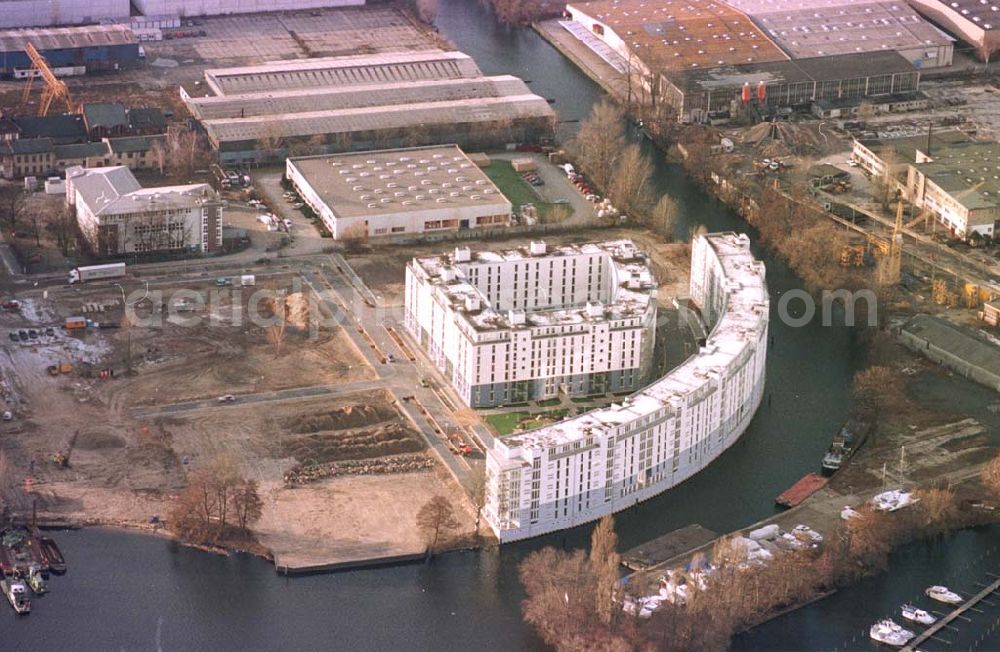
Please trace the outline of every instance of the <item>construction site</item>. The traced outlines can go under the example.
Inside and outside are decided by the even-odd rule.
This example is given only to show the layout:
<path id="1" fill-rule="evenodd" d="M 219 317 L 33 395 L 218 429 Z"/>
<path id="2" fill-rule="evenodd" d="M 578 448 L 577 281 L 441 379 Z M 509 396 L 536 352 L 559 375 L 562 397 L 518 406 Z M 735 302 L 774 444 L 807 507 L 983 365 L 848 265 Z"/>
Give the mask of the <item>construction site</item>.
<path id="1" fill-rule="evenodd" d="M 420 554 L 425 544 L 413 524 L 416 510 L 433 495 L 449 495 L 467 531 L 472 518 L 461 489 L 430 452 L 418 425 L 398 407 L 400 402 L 391 385 L 381 384 L 371 362 L 337 316 L 337 302 L 320 297 L 293 272 L 258 273 L 254 287 L 233 286 L 218 279 L 152 277 L 122 281 L 130 293 L 113 286 L 50 289 L 22 299 L 18 310 L 0 314 L 4 330 L 27 337 L 5 347 L 0 365 L 3 395 L 11 415 L 1 428 L 5 452 L 28 471 L 40 518 L 47 522 L 107 524 L 146 527 L 164 517 L 189 473 L 222 457 L 237 461 L 242 472 L 258 482 L 265 507 L 256 536 L 286 571 L 371 557 Z"/>

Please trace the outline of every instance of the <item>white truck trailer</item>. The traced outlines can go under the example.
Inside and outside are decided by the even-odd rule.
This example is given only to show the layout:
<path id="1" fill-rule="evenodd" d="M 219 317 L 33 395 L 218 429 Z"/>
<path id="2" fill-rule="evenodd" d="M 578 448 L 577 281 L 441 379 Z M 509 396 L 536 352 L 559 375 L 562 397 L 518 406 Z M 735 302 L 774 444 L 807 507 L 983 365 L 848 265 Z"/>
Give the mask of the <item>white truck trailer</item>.
<path id="1" fill-rule="evenodd" d="M 122 262 L 116 263 L 78 267 L 71 270 L 68 275 L 68 282 L 72 284 L 89 281 L 122 277 L 126 274 L 126 264 Z"/>

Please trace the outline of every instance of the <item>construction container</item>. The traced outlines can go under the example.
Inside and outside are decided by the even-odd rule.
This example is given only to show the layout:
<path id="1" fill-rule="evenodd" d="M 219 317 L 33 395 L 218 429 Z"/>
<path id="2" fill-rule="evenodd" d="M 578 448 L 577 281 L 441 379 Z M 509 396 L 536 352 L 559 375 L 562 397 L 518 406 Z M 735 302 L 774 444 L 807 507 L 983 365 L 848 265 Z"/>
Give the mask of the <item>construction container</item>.
<path id="1" fill-rule="evenodd" d="M 518 158 L 511 161 L 512 166 L 515 171 L 520 173 L 533 171 L 537 170 L 537 163 L 532 158 Z"/>
<path id="2" fill-rule="evenodd" d="M 87 325 L 87 321 L 85 317 L 67 317 L 64 324 L 65 329 L 69 330 L 73 330 L 86 329 Z"/>

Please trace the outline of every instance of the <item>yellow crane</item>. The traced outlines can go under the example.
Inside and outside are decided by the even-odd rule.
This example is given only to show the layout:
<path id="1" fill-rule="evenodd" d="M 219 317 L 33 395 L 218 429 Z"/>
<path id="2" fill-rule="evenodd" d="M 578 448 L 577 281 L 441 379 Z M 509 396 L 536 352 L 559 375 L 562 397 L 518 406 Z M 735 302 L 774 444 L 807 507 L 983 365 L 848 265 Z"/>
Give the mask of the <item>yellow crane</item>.
<path id="1" fill-rule="evenodd" d="M 55 76 L 45 59 L 32 43 L 28 42 L 25 47 L 25 51 L 32 62 L 32 67 L 29 72 L 26 85 L 22 95 L 21 106 L 22 112 L 27 106 L 35 77 L 40 76 L 43 80 L 45 85 L 38 111 L 38 116 L 45 116 L 54 101 L 58 99 L 65 104 L 67 112 L 73 112 L 74 108 L 67 85 Z"/>
<path id="2" fill-rule="evenodd" d="M 901 277 L 901 260 L 903 244 L 903 200 L 901 194 L 897 198 L 897 207 L 894 228 L 889 241 L 887 254 L 880 264 L 878 272 L 879 283 L 882 287 L 897 284 Z"/>

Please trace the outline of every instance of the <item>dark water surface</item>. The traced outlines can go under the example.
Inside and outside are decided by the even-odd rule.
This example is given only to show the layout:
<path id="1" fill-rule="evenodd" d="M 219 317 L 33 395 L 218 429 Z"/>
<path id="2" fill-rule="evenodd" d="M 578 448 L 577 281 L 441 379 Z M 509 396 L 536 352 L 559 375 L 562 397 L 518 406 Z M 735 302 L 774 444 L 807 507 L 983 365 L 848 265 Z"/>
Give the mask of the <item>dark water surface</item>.
<path id="1" fill-rule="evenodd" d="M 56 534 L 71 571 L 52 582 L 52 594 L 36 601 L 32 615 L 17 619 L 9 608 L 0 609 L 0 650 L 327 650 L 470 649 L 506 650 L 536 648 L 540 644 L 520 619 L 519 602 L 523 597 L 516 575 L 517 562 L 528 552 L 544 545 L 583 546 L 590 532 L 587 527 L 494 551 L 445 555 L 429 564 L 288 579 L 277 576 L 269 564 L 246 557 L 222 558 L 182 548 L 161 539 L 100 529 Z M 618 529 L 625 548 L 693 522 L 721 532 L 743 526 L 773 513 L 773 497 L 817 465 L 847 411 L 850 380 L 859 362 L 849 332 L 843 326 L 790 328 L 772 319 L 767 391 L 762 407 L 745 436 L 711 467 L 683 485 L 617 516 Z M 438 23 L 443 33 L 474 58 L 487 74 L 512 73 L 530 81 L 535 93 L 551 98 L 564 121 L 585 118 L 601 90 L 532 31 L 500 28 L 475 0 L 442 0 Z M 657 157 L 656 182 L 660 190 L 676 195 L 685 215 L 677 234 L 686 234 L 689 226 L 703 223 L 711 230 L 746 230 L 737 216 L 693 186 L 676 168 Z M 785 632 L 795 631 L 796 615 L 741 641 L 744 647 L 803 650 Z M 784 266 L 758 250 L 766 263 L 773 308 L 782 293 L 802 285 Z M 785 636 L 786 645 L 768 645 L 769 636 Z M 972 550 L 977 544 L 970 533 L 962 535 Z"/>

